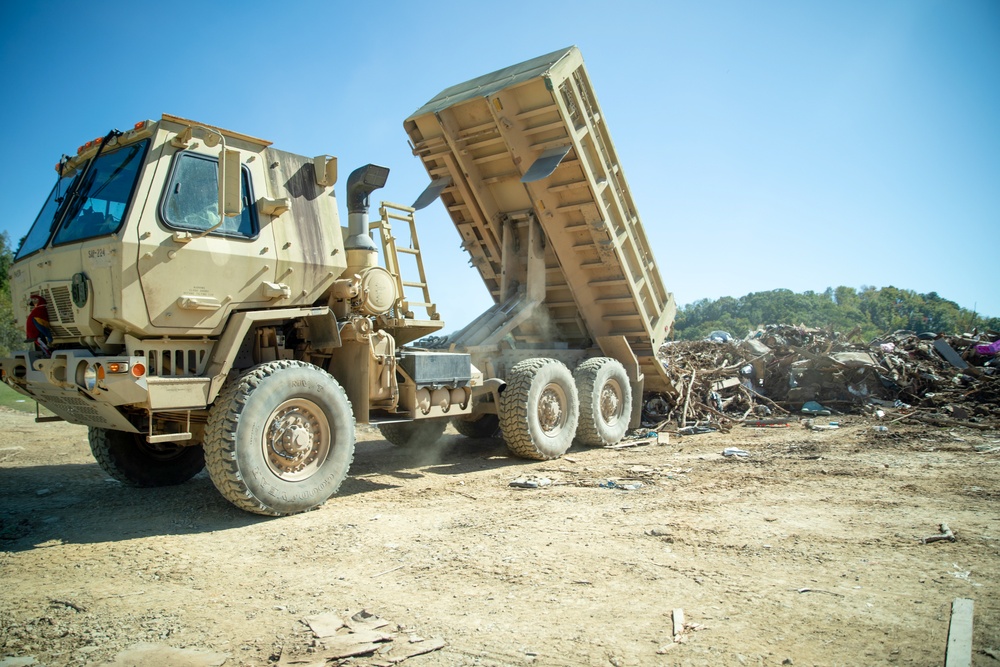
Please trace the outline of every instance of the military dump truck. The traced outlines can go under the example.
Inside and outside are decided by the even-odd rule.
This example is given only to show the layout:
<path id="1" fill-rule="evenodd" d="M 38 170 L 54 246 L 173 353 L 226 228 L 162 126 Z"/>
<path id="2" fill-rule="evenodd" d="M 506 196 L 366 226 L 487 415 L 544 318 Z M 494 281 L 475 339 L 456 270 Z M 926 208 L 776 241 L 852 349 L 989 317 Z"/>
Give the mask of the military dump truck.
<path id="1" fill-rule="evenodd" d="M 385 185 L 389 169 L 369 163 L 346 178 L 347 225 L 341 227 L 336 200 L 337 159 L 328 155 L 305 157 L 275 149 L 262 139 L 169 115 L 88 142 L 56 165 L 57 182 L 17 253 L 9 274 L 14 304 L 22 306 L 30 347 L 0 361 L 3 381 L 53 413 L 37 420 L 61 419 L 88 426 L 89 445 L 102 470 L 123 483 L 144 487 L 181 484 L 205 468 L 221 494 L 239 508 L 262 515 L 284 515 L 316 508 L 337 492 L 353 460 L 356 424 L 377 424 L 387 440 L 402 446 L 434 441 L 451 421 L 465 435 L 491 434 L 499 426 L 513 453 L 535 459 L 559 457 L 576 438 L 587 444 L 616 442 L 636 415 L 653 353 L 669 329 L 674 303 L 664 291 L 576 49 L 565 50 L 445 91 L 405 122 L 407 131 L 433 182 L 412 208 L 384 202 L 370 219 L 370 195 Z M 429 295 L 413 212 L 441 196 L 497 304 L 455 336 L 451 350 L 420 348 L 413 343 L 445 327 Z M 416 259 L 417 276 L 403 276 L 400 254 Z"/>
<path id="2" fill-rule="evenodd" d="M 502 382 L 503 391 L 478 392 L 471 414 L 454 420 L 458 432 L 474 437 L 493 432 L 498 423 L 511 450 L 528 458 L 552 458 L 565 452 L 574 437 L 587 446 L 618 443 L 630 425 L 639 426 L 643 393 L 672 390 L 655 354 L 670 332 L 677 311 L 672 295 L 665 290 L 579 50 L 572 46 L 444 90 L 404 121 L 412 146 L 433 181 L 413 206 L 419 209 L 440 198 L 496 304 L 448 339 L 452 350 L 465 351 L 494 386 Z M 525 418 L 531 427 L 518 430 Z"/>

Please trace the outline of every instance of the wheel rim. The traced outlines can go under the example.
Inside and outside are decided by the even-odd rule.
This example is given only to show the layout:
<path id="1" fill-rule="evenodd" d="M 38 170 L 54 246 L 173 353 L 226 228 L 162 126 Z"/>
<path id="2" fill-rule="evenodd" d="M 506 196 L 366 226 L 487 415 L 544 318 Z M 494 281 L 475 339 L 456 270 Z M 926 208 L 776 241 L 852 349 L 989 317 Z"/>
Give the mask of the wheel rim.
<path id="1" fill-rule="evenodd" d="M 285 481 L 301 481 L 313 475 L 327 459 L 331 445 L 331 429 L 324 412 L 314 402 L 301 398 L 294 398 L 284 402 L 272 413 L 263 431 L 262 445 L 267 465 L 273 474 Z"/>
<path id="2" fill-rule="evenodd" d="M 605 424 L 612 426 L 616 424 L 621 416 L 623 401 L 623 392 L 621 387 L 618 382 L 613 379 L 609 379 L 601 389 L 599 397 L 599 412 Z"/>
<path id="3" fill-rule="evenodd" d="M 543 433 L 549 437 L 557 437 L 567 423 L 568 415 L 566 394 L 561 386 L 555 383 L 549 383 L 540 392 L 538 403 L 537 416 L 539 425 Z"/>

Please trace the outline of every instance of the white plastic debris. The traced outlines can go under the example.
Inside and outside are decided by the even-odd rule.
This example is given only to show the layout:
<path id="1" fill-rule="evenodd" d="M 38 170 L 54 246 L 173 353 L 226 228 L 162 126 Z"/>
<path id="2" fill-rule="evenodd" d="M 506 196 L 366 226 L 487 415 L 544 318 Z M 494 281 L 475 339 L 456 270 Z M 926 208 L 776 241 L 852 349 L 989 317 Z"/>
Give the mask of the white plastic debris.
<path id="1" fill-rule="evenodd" d="M 748 451 L 733 447 L 724 449 L 721 455 L 728 457 L 748 457 L 751 455 Z"/>

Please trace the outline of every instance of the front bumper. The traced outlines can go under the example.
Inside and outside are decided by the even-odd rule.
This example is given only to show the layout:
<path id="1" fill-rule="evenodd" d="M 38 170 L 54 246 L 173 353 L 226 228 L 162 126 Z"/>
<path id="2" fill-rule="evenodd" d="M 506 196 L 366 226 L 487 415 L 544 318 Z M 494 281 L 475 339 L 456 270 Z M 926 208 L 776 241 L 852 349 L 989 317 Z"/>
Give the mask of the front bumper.
<path id="1" fill-rule="evenodd" d="M 58 416 L 72 423 L 131 432 L 138 432 L 119 408 L 123 406 L 147 407 L 149 403 L 149 389 L 144 370 L 145 358 L 124 356 L 96 357 L 84 349 L 54 351 L 51 358 L 46 358 L 33 351 L 16 352 L 10 357 L 0 360 L 0 368 L 5 382 L 15 390 L 33 399 Z M 141 374 L 133 374 L 133 370 L 144 369 Z"/>

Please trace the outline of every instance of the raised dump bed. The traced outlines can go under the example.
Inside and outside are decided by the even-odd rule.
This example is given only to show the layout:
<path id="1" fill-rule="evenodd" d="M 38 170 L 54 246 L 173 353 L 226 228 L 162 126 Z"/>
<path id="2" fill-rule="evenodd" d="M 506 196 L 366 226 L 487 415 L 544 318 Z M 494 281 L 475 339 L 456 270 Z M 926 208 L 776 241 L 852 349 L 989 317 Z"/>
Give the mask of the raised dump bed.
<path id="1" fill-rule="evenodd" d="M 505 377 L 504 358 L 510 363 L 538 349 L 559 349 L 602 354 L 642 370 L 645 391 L 669 390 L 655 353 L 669 333 L 677 310 L 672 296 L 664 286 L 578 48 L 570 47 L 448 88 L 415 112 L 404 123 L 414 149 L 433 180 L 415 206 L 427 205 L 439 193 L 496 305 L 456 335 L 455 344 L 472 352 L 474 362 L 488 366 L 487 376 Z"/>

